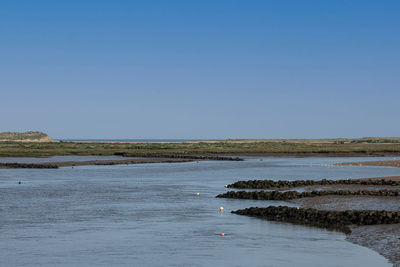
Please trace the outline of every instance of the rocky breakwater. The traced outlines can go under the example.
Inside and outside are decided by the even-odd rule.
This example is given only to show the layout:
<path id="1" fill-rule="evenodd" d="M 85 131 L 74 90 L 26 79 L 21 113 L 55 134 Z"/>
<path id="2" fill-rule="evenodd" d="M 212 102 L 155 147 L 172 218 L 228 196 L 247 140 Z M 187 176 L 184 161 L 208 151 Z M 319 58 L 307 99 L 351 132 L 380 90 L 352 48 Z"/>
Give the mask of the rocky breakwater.
<path id="1" fill-rule="evenodd" d="M 400 196 L 400 190 L 359 190 L 355 191 L 345 190 L 335 190 L 329 191 L 319 190 L 317 191 L 306 192 L 288 191 L 284 192 L 276 191 L 230 191 L 223 194 L 217 195 L 217 198 L 229 198 L 240 199 L 263 200 L 277 200 L 284 201 L 289 200 L 309 197 L 332 196 L 367 196 L 392 197 L 396 197 Z"/>
<path id="2" fill-rule="evenodd" d="M 201 155 L 179 154 L 169 154 L 147 153 L 142 154 L 144 153 L 135 154 L 124 152 L 116 152 L 113 154 L 117 156 L 129 157 L 133 157 L 154 158 L 164 158 L 177 159 L 181 159 L 194 160 L 192 161 L 199 160 L 221 161 L 243 161 L 243 159 L 239 157 L 222 156 L 210 155 Z"/>
<path id="3" fill-rule="evenodd" d="M 336 211 L 327 211 L 312 209 L 308 209 L 283 206 L 270 206 L 265 208 L 254 207 L 233 211 L 231 212 L 240 215 L 244 215 L 266 219 L 273 221 L 291 222 L 292 223 L 309 225 L 327 228 L 330 229 L 336 229 L 347 233 L 351 232 L 349 225 L 366 225 L 389 224 L 396 224 L 400 223 L 400 211 L 370 210 L 358 210 Z"/>
<path id="4" fill-rule="evenodd" d="M 0 163 L 0 169 L 20 168 L 25 168 L 34 169 L 32 168 L 39 169 L 55 169 L 59 167 L 58 165 L 54 164 L 45 163 L 41 164 L 33 163 Z"/>
<path id="5" fill-rule="evenodd" d="M 228 188 L 249 189 L 284 189 L 297 187 L 312 186 L 319 185 L 323 186 L 328 185 L 379 185 L 396 186 L 400 185 L 400 181 L 396 181 L 384 179 L 376 179 L 372 180 L 364 179 L 357 179 L 335 180 L 330 180 L 325 179 L 321 180 L 303 180 L 289 181 L 281 180 L 277 181 L 269 180 L 257 180 L 239 181 L 234 183 L 227 186 Z"/>
<path id="6" fill-rule="evenodd" d="M 0 163 L 0 169 L 9 168 L 35 168 L 42 169 L 46 168 L 49 169 L 63 167 L 68 167 L 92 165 L 112 165 L 131 164 L 135 164 L 158 163 L 175 163 L 186 162 L 190 162 L 193 160 L 185 159 L 172 159 L 157 158 L 153 159 L 140 159 L 118 160 L 103 160 L 81 161 L 75 161 L 55 162 L 33 163 Z"/>
<path id="7" fill-rule="evenodd" d="M 345 180 L 307 180 L 287 181 L 259 180 L 239 181 L 228 186 L 230 188 L 253 189 L 264 189 L 268 191 L 232 191 L 216 196 L 223 198 L 262 200 L 273 200 L 288 201 L 298 199 L 299 208 L 295 207 L 282 206 L 254 207 L 233 211 L 234 214 L 256 217 L 273 221 L 288 222 L 296 224 L 302 224 L 330 229 L 339 230 L 347 234 L 346 238 L 353 243 L 371 248 L 384 256 L 396 266 L 400 266 L 400 242 L 399 238 L 400 230 L 400 211 L 398 204 L 400 197 L 400 177 L 386 177 L 380 178 Z M 282 191 L 293 187 L 312 187 L 314 191 Z M 359 208 L 361 203 L 364 208 Z M 315 207 L 323 207 L 318 209 Z"/>

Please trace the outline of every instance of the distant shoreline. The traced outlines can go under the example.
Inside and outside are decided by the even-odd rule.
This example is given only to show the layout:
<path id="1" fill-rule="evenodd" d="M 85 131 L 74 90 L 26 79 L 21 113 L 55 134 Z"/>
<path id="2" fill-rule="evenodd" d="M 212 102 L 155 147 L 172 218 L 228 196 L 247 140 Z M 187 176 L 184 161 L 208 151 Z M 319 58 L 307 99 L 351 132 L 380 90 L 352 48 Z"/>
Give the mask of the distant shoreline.
<path id="1" fill-rule="evenodd" d="M 237 155 L 242 156 L 310 157 L 324 156 L 329 157 L 349 157 L 360 156 L 364 157 L 373 156 L 400 156 L 400 139 L 396 138 L 376 138 L 368 139 L 363 138 L 359 139 L 243 139 L 209 140 L 154 139 L 144 140 L 137 139 L 123 140 L 92 140 L 44 142 L 22 142 L 0 141 L 0 157 L 43 157 L 67 155 L 90 155 L 107 156 L 120 154 L 124 154 L 135 157 L 156 155 L 167 157 L 174 154 L 174 157 L 185 156 Z"/>
<path id="2" fill-rule="evenodd" d="M 86 143 L 175 143 L 203 141 L 204 140 L 192 139 L 54 139 L 55 141 L 62 142 L 67 142 Z"/>

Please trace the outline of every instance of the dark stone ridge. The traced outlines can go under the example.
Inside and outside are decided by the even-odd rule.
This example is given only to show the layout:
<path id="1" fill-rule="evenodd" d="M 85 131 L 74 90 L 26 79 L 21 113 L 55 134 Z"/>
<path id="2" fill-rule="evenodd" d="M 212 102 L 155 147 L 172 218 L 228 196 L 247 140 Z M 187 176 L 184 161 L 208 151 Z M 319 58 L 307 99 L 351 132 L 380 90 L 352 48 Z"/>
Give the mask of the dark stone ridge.
<path id="1" fill-rule="evenodd" d="M 274 221 L 290 222 L 297 224 L 302 224 L 316 226 L 330 229 L 334 229 L 342 231 L 346 233 L 351 233 L 349 225 L 365 225 L 388 224 L 395 224 L 400 223 L 400 211 L 396 212 L 381 210 L 383 211 L 373 210 L 358 210 L 336 211 L 326 211 L 283 206 L 271 206 L 264 208 L 252 207 L 236 211 L 232 211 L 232 213 L 261 218 Z"/>
<path id="2" fill-rule="evenodd" d="M 134 164 L 157 163 L 171 163 L 186 162 L 190 162 L 193 160 L 185 159 L 174 159 L 166 158 L 168 159 L 160 158 L 155 159 L 151 159 L 117 160 L 105 160 L 83 161 L 77 161 L 55 162 L 33 163 L 0 163 L 0 169 L 13 168 L 36 168 L 40 169 L 45 168 L 49 169 L 63 167 L 75 166 L 96 165 L 111 165 L 130 164 Z"/>
<path id="3" fill-rule="evenodd" d="M 28 163 L 0 163 L 0 168 L 6 169 L 9 168 L 29 168 L 48 169 L 54 169 L 59 167 L 55 164 L 46 164 Z"/>
<path id="4" fill-rule="evenodd" d="M 117 156 L 130 157 L 136 157 L 157 158 L 167 158 L 180 159 L 201 160 L 212 160 L 233 161 L 243 161 L 243 159 L 238 157 L 217 156 L 205 155 L 192 155 L 172 154 L 151 154 L 153 153 L 145 154 L 132 154 L 124 152 L 117 152 L 113 154 Z"/>
<path id="5" fill-rule="evenodd" d="M 369 180 L 354 179 L 342 180 L 328 180 L 324 179 L 319 181 L 309 180 L 285 181 L 281 180 L 277 181 L 269 180 L 259 180 L 239 181 L 234 183 L 227 186 L 229 188 L 252 189 L 280 189 L 298 187 L 318 185 L 383 185 L 396 186 L 400 185 L 400 181 L 384 180 L 385 179 Z"/>
<path id="6" fill-rule="evenodd" d="M 400 190 L 360 190 L 356 191 L 344 190 L 330 190 L 328 191 L 322 190 L 318 191 L 305 192 L 289 191 L 284 192 L 276 191 L 230 191 L 223 194 L 216 195 L 219 198 L 228 198 L 241 199 L 264 200 L 289 200 L 301 198 L 312 197 L 326 196 L 330 195 L 349 196 L 375 196 L 396 197 L 400 196 Z"/>

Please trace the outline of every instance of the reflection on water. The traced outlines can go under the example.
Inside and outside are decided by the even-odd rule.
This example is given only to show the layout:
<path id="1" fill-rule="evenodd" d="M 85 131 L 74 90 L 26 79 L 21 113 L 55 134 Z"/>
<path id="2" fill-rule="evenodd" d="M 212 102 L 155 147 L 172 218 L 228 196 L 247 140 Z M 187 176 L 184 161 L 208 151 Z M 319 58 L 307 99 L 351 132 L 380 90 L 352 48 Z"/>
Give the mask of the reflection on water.
<path id="1" fill-rule="evenodd" d="M 23 265 L 68 266 L 113 266 L 118 265 L 141 266 L 344 266 L 388 266 L 386 259 L 369 249 L 352 244 L 344 240 L 344 234 L 316 228 L 268 221 L 231 214 L 230 211 L 251 206 L 287 205 L 283 202 L 224 199 L 216 199 L 216 195 L 225 191 L 224 185 L 240 179 L 266 178 L 271 179 L 335 179 L 399 175 L 400 169 L 379 167 L 332 166 L 333 163 L 359 160 L 355 158 L 263 158 L 249 158 L 243 162 L 203 162 L 109 166 L 87 166 L 46 170 L 8 169 L 0 170 L 0 257 L 2 265 L 9 266 Z M 224 213 L 218 210 L 220 206 L 224 206 Z M 223 231 L 226 237 L 218 236 Z M 199 197 L 194 196 L 196 192 L 200 193 Z"/>

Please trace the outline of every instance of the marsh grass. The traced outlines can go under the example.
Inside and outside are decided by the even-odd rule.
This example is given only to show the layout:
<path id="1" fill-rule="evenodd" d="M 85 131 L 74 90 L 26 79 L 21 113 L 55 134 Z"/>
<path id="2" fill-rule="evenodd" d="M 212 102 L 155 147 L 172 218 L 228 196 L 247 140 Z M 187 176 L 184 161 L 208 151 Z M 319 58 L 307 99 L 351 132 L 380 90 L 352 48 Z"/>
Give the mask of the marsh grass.
<path id="1" fill-rule="evenodd" d="M 151 155 L 215 155 L 219 154 L 242 155 L 297 155 L 301 156 L 314 155 L 333 156 L 337 155 L 344 156 L 348 155 L 351 156 L 358 155 L 362 156 L 375 155 L 396 155 L 400 154 L 400 143 L 396 142 L 369 142 L 370 139 L 364 142 L 352 142 L 364 139 L 333 139 L 328 142 L 326 138 L 322 141 L 314 140 L 293 141 L 289 140 L 267 140 L 263 141 L 257 140 L 229 141 L 229 140 L 206 142 L 156 143 L 112 143 L 90 142 L 61 142 L 39 143 L 9 142 L 0 142 L 0 156 L 10 156 L 20 157 L 24 156 L 35 157 L 44 157 L 58 155 L 106 155 L 123 154 L 132 156 Z M 386 139 L 392 141 L 396 140 Z"/>

